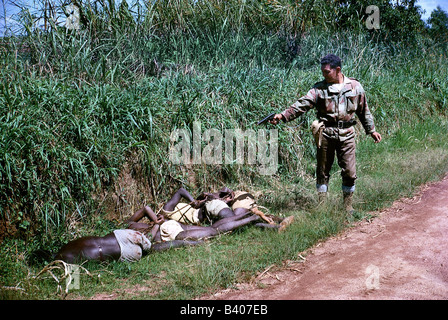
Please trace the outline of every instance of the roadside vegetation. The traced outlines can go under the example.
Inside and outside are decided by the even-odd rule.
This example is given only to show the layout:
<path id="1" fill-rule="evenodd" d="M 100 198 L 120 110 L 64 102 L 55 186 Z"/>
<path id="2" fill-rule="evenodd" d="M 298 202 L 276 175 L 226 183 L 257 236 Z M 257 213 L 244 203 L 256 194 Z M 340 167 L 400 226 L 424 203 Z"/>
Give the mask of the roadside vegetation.
<path id="1" fill-rule="evenodd" d="M 446 13 L 439 9 L 431 16 L 432 25 L 425 25 L 412 1 L 398 1 L 394 6 L 385 1 L 357 1 L 356 5 L 322 0 L 290 1 L 159 1 L 130 5 L 82 0 L 73 2 L 80 7 L 80 29 L 70 30 L 57 25 L 55 17 L 64 7 L 62 2 L 47 10 L 44 28 L 35 25 L 36 17 L 24 9 L 20 14 L 21 30 L 0 40 L 0 253 L 0 298 L 5 299 L 85 299 L 103 294 L 114 298 L 171 299 L 189 299 L 250 280 L 270 266 L 301 262 L 307 248 L 347 227 L 356 220 L 372 219 L 377 211 L 401 197 L 411 195 L 421 184 L 441 178 L 448 171 L 447 102 L 448 91 L 447 36 Z M 321 78 L 319 59 L 330 51 L 343 58 L 343 74 L 359 79 L 365 88 L 370 106 L 383 141 L 377 145 L 358 127 L 356 213 L 354 221 L 347 221 L 341 205 L 339 168 L 334 165 L 328 206 L 316 208 L 315 178 L 315 149 L 309 127 L 314 118 L 313 111 L 292 122 L 278 126 L 279 148 L 278 171 L 272 175 L 260 175 L 258 166 L 253 164 L 175 165 L 169 159 L 170 135 L 175 129 L 193 130 L 193 122 L 200 121 L 202 130 L 214 128 L 222 132 L 226 129 L 261 130 L 255 123 L 269 113 L 284 110 Z M 259 201 L 270 213 L 284 216 L 295 215 L 295 221 L 284 233 L 268 232 L 249 226 L 209 241 L 199 246 L 152 254 L 133 264 L 118 262 L 82 264 L 80 288 L 65 294 L 65 280 L 58 285 L 55 279 L 64 279 L 63 265 L 39 274 L 52 260 L 39 260 L 34 253 L 41 248 L 54 252 L 64 243 L 84 235 L 104 235 L 121 226 L 122 221 L 146 203 L 156 211 L 182 185 L 194 195 L 226 186 L 256 192 Z M 377 4 L 381 16 L 380 29 L 367 29 L 366 6 Z"/>

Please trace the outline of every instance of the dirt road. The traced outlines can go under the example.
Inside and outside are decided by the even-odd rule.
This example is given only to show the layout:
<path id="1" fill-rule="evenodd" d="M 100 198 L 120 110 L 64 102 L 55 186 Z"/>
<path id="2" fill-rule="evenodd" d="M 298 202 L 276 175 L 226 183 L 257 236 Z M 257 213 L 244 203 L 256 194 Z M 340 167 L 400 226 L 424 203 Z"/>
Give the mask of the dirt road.
<path id="1" fill-rule="evenodd" d="M 218 300 L 240 299 L 249 300 L 268 300 L 328 299 L 332 300 L 345 299 L 355 299 L 359 300 L 376 299 L 396 300 L 401 299 L 448 299 L 448 175 L 442 181 L 425 185 L 412 199 L 403 199 L 394 203 L 390 208 L 379 213 L 371 222 L 363 221 L 341 234 L 317 245 L 306 252 L 300 254 L 297 261 L 289 261 L 281 268 L 264 270 L 252 283 L 239 285 L 239 289 L 225 290 L 205 299 Z"/>

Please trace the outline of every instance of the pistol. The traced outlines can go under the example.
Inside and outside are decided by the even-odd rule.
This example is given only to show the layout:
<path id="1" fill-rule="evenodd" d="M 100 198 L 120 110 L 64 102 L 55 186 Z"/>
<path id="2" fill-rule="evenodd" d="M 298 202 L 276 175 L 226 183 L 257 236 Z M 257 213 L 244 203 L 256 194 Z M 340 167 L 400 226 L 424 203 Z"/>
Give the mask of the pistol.
<path id="1" fill-rule="evenodd" d="M 276 114 L 275 112 L 273 113 L 272 113 L 267 116 L 258 122 L 257 125 L 259 125 L 264 124 L 273 119 Z"/>

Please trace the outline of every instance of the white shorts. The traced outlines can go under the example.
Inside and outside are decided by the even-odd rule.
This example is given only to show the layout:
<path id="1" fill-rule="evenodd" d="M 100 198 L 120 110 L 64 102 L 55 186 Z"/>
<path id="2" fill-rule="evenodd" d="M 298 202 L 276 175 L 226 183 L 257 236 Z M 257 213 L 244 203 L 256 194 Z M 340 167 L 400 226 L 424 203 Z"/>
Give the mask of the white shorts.
<path id="1" fill-rule="evenodd" d="M 191 206 L 191 205 L 184 203 L 178 203 L 174 209 L 173 211 L 166 211 L 162 209 L 163 215 L 169 219 L 178 221 L 182 223 L 195 225 L 199 225 L 200 223 L 198 215 L 200 209 L 196 209 Z"/>
<path id="2" fill-rule="evenodd" d="M 168 220 L 160 225 L 160 232 L 162 241 L 170 241 L 175 240 L 177 236 L 180 232 L 184 231 L 180 223 L 174 220 Z"/>
<path id="3" fill-rule="evenodd" d="M 219 212 L 223 209 L 227 208 L 231 209 L 230 208 L 224 201 L 218 199 L 214 199 L 214 200 L 209 201 L 205 204 L 207 212 L 213 217 L 218 217 Z"/>
<path id="4" fill-rule="evenodd" d="M 232 209 L 234 210 L 238 208 L 244 208 L 249 210 L 255 207 L 256 207 L 256 203 L 250 193 L 242 191 L 235 191 L 235 199 L 236 199 L 232 205 Z"/>
<path id="5" fill-rule="evenodd" d="M 149 251 L 151 247 L 151 243 L 149 239 L 143 234 L 135 230 L 127 229 L 120 229 L 113 231 L 116 238 L 119 244 L 121 251 L 120 261 L 127 261 L 134 262 L 140 260 L 142 256 L 143 251 Z"/>

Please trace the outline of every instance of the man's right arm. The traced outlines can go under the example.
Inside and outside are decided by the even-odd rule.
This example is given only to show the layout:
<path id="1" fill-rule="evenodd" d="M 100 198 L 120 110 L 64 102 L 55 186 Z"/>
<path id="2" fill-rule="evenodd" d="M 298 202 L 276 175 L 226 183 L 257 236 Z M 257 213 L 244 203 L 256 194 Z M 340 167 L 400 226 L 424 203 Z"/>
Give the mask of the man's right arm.
<path id="1" fill-rule="evenodd" d="M 315 106 L 317 99 L 317 93 L 315 88 L 311 88 L 306 95 L 300 98 L 293 104 L 288 108 L 281 113 L 275 115 L 275 117 L 269 122 L 273 124 L 277 124 L 281 120 L 288 122 L 293 120 L 309 110 Z"/>

